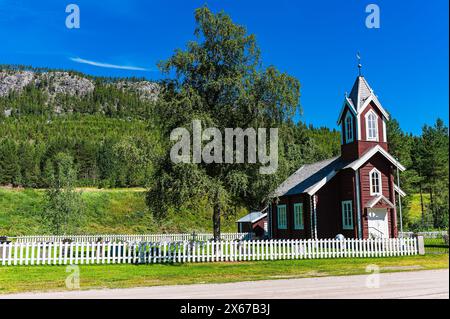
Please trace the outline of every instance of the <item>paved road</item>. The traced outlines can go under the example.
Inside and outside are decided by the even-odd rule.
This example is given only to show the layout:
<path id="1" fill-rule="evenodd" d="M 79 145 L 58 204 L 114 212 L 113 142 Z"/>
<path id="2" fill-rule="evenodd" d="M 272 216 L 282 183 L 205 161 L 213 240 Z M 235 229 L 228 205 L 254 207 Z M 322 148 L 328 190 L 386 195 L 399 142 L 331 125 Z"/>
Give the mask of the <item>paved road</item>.
<path id="1" fill-rule="evenodd" d="M 115 299 L 119 298 L 152 299 L 193 299 L 199 298 L 212 299 L 243 299 L 260 298 L 264 299 L 279 298 L 293 299 L 308 298 L 368 298 L 372 299 L 385 298 L 432 298 L 449 299 L 449 269 L 444 270 L 422 271 L 380 274 L 379 280 L 379 288 L 367 288 L 367 282 L 371 286 L 376 285 L 377 279 L 366 275 L 360 276 L 352 276 L 294 279 L 273 280 L 265 281 L 218 284 L 212 284 L 177 286 L 168 286 L 141 288 L 81 291 L 43 293 L 37 294 L 30 293 L 13 295 L 0 295 L 0 298 L 96 298 L 102 299 L 109 298 Z"/>

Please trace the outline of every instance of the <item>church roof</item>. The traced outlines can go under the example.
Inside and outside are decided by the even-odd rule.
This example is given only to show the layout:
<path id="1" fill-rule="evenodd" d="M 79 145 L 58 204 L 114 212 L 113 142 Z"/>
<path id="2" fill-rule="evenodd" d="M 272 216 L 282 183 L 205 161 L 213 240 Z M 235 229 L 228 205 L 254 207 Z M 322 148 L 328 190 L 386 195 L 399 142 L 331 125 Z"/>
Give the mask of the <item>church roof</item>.
<path id="1" fill-rule="evenodd" d="M 373 156 L 378 153 L 384 156 L 385 158 L 402 171 L 406 170 L 394 157 L 378 145 L 377 145 L 367 151 L 358 159 L 352 162 L 346 161 L 340 157 L 336 157 L 315 163 L 304 165 L 293 174 L 286 179 L 272 194 L 272 197 L 279 197 L 287 195 L 293 195 L 305 193 L 313 196 L 317 191 L 335 176 L 340 170 L 348 169 L 357 170 Z"/>
<path id="2" fill-rule="evenodd" d="M 322 183 L 326 183 L 330 179 L 341 169 L 345 166 L 346 162 L 343 161 L 341 157 L 334 157 L 326 160 L 311 164 L 304 165 L 282 183 L 275 191 L 273 195 L 275 197 L 279 197 L 285 195 L 290 195 L 304 193 L 308 193 L 315 190 L 315 188 Z"/>
<path id="3" fill-rule="evenodd" d="M 356 80 L 350 93 L 349 98 L 352 102 L 353 106 L 358 110 L 363 106 L 365 102 L 370 96 L 373 92 L 373 91 L 363 76 L 358 76 Z"/>

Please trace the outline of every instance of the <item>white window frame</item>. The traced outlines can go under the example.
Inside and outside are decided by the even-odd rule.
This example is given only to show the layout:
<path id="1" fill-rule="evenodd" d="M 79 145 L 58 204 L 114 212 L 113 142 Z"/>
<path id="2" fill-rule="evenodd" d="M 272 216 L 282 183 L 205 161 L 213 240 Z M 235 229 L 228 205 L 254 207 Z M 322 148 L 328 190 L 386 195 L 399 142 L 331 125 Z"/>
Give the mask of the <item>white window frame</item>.
<path id="1" fill-rule="evenodd" d="M 345 139 L 346 143 L 350 143 L 354 141 L 354 123 L 353 116 L 348 112 L 345 118 L 344 124 L 345 132 Z M 350 123 L 347 122 L 350 120 Z M 350 124 L 350 128 L 349 130 L 349 125 Z"/>
<path id="2" fill-rule="evenodd" d="M 373 110 L 369 110 L 366 114 L 365 116 L 366 130 L 366 140 L 371 141 L 379 141 L 379 137 L 378 120 L 378 116 Z M 370 136 L 370 130 L 371 132 L 369 125 L 369 118 L 372 114 L 374 117 L 375 125 L 374 130 L 375 128 L 375 136 Z"/>
<path id="3" fill-rule="evenodd" d="M 304 216 L 303 203 L 295 203 L 293 207 L 294 215 L 294 229 L 297 230 L 304 230 Z M 298 211 L 297 212 L 297 207 L 300 210 Z"/>
<path id="4" fill-rule="evenodd" d="M 353 215 L 353 207 L 351 199 L 346 201 L 342 201 L 341 205 L 342 211 L 342 221 L 343 229 L 346 230 L 353 230 L 354 228 Z"/>
<path id="5" fill-rule="evenodd" d="M 381 195 L 382 193 L 382 175 L 380 171 L 378 169 L 374 168 L 369 172 L 370 191 L 370 195 L 372 196 Z M 378 175 L 377 176 L 378 182 L 378 192 L 374 192 L 373 186 L 374 187 L 372 176 L 374 174 Z"/>
<path id="6" fill-rule="evenodd" d="M 278 229 L 283 230 L 287 230 L 287 205 L 283 204 L 284 205 L 277 205 L 277 225 Z M 284 216 L 285 217 L 281 218 L 281 209 L 283 209 L 284 207 Z M 284 222 L 284 224 L 281 223 Z"/>

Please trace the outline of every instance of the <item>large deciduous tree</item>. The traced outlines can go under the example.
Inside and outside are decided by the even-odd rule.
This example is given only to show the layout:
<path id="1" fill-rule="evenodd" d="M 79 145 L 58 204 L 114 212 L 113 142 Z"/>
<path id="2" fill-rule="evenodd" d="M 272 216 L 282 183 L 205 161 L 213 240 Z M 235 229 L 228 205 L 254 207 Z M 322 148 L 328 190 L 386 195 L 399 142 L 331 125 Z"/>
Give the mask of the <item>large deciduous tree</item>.
<path id="1" fill-rule="evenodd" d="M 294 77 L 279 71 L 273 66 L 263 67 L 259 51 L 254 34 L 248 34 L 245 28 L 234 23 L 229 16 L 222 12 L 214 14 L 206 6 L 195 10 L 196 29 L 194 41 L 189 42 L 184 50 L 178 49 L 171 58 L 160 63 L 160 69 L 174 77 L 165 81 L 163 92 L 156 106 L 162 128 L 167 139 L 167 155 L 161 159 L 155 174 L 154 182 L 147 196 L 147 203 L 158 213 L 163 213 L 168 207 L 192 203 L 197 199 L 207 198 L 213 209 L 213 224 L 214 236 L 216 240 L 220 238 L 220 215 L 230 209 L 231 204 L 244 204 L 250 207 L 260 206 L 265 197 L 275 185 L 275 176 L 259 174 L 259 164 L 180 164 L 172 163 L 169 156 L 170 146 L 169 135 L 172 130 L 179 127 L 192 128 L 192 120 L 201 120 L 203 127 L 216 127 L 223 133 L 225 128 L 272 128 L 280 126 L 288 119 L 292 117 L 299 108 L 300 84 Z"/>

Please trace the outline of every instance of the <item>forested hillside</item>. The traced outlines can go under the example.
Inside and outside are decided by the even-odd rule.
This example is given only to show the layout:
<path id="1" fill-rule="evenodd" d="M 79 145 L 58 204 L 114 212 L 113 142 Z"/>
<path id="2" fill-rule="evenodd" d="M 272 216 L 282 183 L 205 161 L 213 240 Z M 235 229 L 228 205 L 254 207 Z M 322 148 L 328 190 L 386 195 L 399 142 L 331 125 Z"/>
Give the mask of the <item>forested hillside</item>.
<path id="1" fill-rule="evenodd" d="M 123 187 L 146 186 L 146 180 L 152 175 L 152 163 L 158 155 L 158 132 L 151 129 L 146 121 L 138 119 L 116 118 L 98 115 L 89 115 L 71 114 L 73 115 L 43 117 L 33 115 L 17 117 L 10 117 L 3 119 L 0 128 L 0 184 L 36 188 L 46 188 L 50 186 L 49 178 L 54 172 L 54 157 L 59 153 L 66 153 L 73 157 L 77 172 L 77 186 L 116 187 Z"/>
<path id="2" fill-rule="evenodd" d="M 148 86 L 150 82 L 133 79 L 116 79 L 94 78 L 77 73 L 27 68 L 23 66 L 4 66 L 0 73 L 0 87 L 5 93 L 0 99 L 0 185 L 8 185 L 17 187 L 45 188 L 50 186 L 48 180 L 54 169 L 52 162 L 56 154 L 63 152 L 73 157 L 77 170 L 77 186 L 112 187 L 144 187 L 151 176 L 154 163 L 161 154 L 161 149 L 167 141 L 162 139 L 157 118 L 159 114 L 154 114 L 155 97 L 143 96 L 136 88 L 137 83 L 144 83 Z M 281 129 L 283 137 L 281 148 L 284 155 L 288 160 L 281 175 L 286 175 L 301 164 L 335 156 L 339 153 L 339 133 L 325 128 L 316 128 L 299 123 L 286 122 Z M 45 72 L 77 76 L 72 85 L 86 81 L 96 84 L 91 91 L 80 93 L 81 89 L 71 90 L 63 85 L 26 81 L 27 85 L 17 84 L 24 73 L 31 72 L 38 74 Z M 49 97 L 49 91 L 55 91 L 55 85 L 62 92 Z M 35 78 L 57 78 L 57 76 L 34 75 Z"/>

